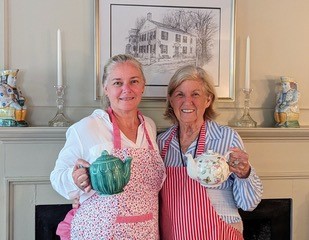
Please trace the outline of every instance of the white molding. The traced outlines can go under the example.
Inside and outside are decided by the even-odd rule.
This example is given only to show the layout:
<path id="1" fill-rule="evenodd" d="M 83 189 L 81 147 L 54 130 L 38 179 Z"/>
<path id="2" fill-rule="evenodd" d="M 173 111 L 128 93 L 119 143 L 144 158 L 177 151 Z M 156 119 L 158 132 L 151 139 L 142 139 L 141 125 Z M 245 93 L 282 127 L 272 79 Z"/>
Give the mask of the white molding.
<path id="1" fill-rule="evenodd" d="M 269 141 L 278 140 L 309 140 L 309 127 L 305 126 L 307 127 L 295 128 L 263 128 L 259 127 L 255 128 L 239 128 L 233 127 L 239 134 L 242 138 L 244 140 L 253 140 L 257 141 L 264 140 L 271 140 Z M 162 132 L 168 128 L 161 127 L 157 127 L 158 132 Z"/>
<path id="2" fill-rule="evenodd" d="M 5 21 L 4 11 L 5 5 L 5 0 L 1 0 L 0 3 L 0 69 L 4 69 L 4 48 L 5 50 L 4 43 L 4 35 L 5 29 L 4 31 Z"/>
<path id="3" fill-rule="evenodd" d="M 50 181 L 48 177 L 7 177 L 4 179 L 5 183 L 5 196 L 6 196 L 5 200 L 5 204 L 6 208 L 4 210 L 5 212 L 5 216 L 6 220 L 4 224 L 6 224 L 5 229 L 5 235 L 6 235 L 5 239 L 12 239 L 14 238 L 13 229 L 14 231 L 14 227 L 13 220 L 14 222 L 13 215 L 14 211 L 13 207 L 14 197 L 13 192 L 14 186 L 19 185 L 37 185 L 42 184 L 46 185 L 50 184 Z"/>
<path id="4" fill-rule="evenodd" d="M 1 0 L 0 3 L 0 17 L 2 21 L 0 21 L 1 24 L 0 27 L 0 69 L 6 69 L 8 64 L 8 0 Z"/>
<path id="5" fill-rule="evenodd" d="M 7 128 L 0 128 L 0 141 L 6 141 L 4 142 L 15 141 L 43 141 L 47 140 L 50 141 L 52 140 L 59 141 L 65 140 L 65 135 L 67 128 L 61 127 L 9 127 Z"/>
<path id="6" fill-rule="evenodd" d="M 0 140 L 12 141 L 21 140 L 28 140 L 33 139 L 41 141 L 46 139 L 51 140 L 65 140 L 65 135 L 67 128 L 61 127 L 10 127 L 6 128 L 0 128 Z M 239 133 L 243 140 L 309 140 L 309 127 L 303 127 L 299 128 L 234 128 Z M 167 128 L 157 129 L 162 131 Z"/>
<path id="7" fill-rule="evenodd" d="M 25 177 L 5 177 L 5 181 L 7 186 L 22 184 L 37 184 L 35 185 L 42 184 L 50 184 L 50 181 L 48 176 L 41 176 L 27 177 L 23 176 Z"/>
<path id="8" fill-rule="evenodd" d="M 309 127 L 303 127 L 299 128 L 235 128 L 235 130 L 239 133 L 243 140 L 296 140 L 309 140 Z"/>
<path id="9" fill-rule="evenodd" d="M 282 179 L 280 180 L 287 179 L 295 180 L 304 179 L 309 179 L 309 172 L 259 172 L 259 176 L 261 179 L 262 180 L 275 180 Z"/>

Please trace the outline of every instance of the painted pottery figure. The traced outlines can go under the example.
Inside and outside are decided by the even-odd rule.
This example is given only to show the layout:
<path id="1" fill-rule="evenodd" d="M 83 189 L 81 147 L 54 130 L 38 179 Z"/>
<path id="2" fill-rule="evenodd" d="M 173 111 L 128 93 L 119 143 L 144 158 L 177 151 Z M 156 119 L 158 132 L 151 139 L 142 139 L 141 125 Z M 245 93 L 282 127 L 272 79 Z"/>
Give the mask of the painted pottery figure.
<path id="1" fill-rule="evenodd" d="M 90 165 L 89 171 L 91 182 L 92 188 L 100 194 L 109 194 L 107 195 L 116 194 L 122 192 L 124 187 L 126 186 L 129 181 L 131 170 L 130 172 L 132 157 L 127 157 L 124 161 L 112 155 L 109 155 L 105 149 L 101 156 L 95 160 L 95 162 Z"/>
<path id="2" fill-rule="evenodd" d="M 27 109 L 25 103 L 25 99 L 20 91 L 17 87 L 17 74 L 20 69 L 14 70 L 5 70 L 0 72 L 1 79 L 0 84 L 0 126 L 28 126 L 27 122 L 25 121 Z"/>
<path id="3" fill-rule="evenodd" d="M 298 103 L 299 97 L 300 95 L 298 90 L 297 89 L 297 84 L 292 78 L 288 77 L 281 77 L 281 88 L 277 95 L 275 111 L 274 116 L 276 123 L 275 127 L 299 127 L 299 121 L 298 123 L 299 115 L 299 110 Z"/>

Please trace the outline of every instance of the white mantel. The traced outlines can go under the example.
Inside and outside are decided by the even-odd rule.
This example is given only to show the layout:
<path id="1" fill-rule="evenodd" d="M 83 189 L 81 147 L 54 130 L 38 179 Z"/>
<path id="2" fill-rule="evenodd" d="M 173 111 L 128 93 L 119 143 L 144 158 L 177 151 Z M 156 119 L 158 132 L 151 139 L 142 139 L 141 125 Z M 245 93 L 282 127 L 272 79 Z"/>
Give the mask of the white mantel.
<path id="1" fill-rule="evenodd" d="M 34 211 L 35 205 L 69 203 L 53 191 L 49 182 L 49 175 L 54 166 L 55 160 L 64 143 L 66 128 L 36 127 L 27 128 L 0 128 L 0 177 L 1 181 L 0 190 L 0 240 L 9 239 L 35 239 L 34 228 Z M 246 148 L 250 156 L 250 160 L 262 179 L 264 187 L 264 198 L 293 198 L 293 239 L 302 240 L 308 239 L 309 231 L 306 225 L 309 221 L 309 164 L 307 151 L 309 147 L 309 128 L 289 129 L 267 128 L 238 128 L 237 130 L 243 138 Z"/>

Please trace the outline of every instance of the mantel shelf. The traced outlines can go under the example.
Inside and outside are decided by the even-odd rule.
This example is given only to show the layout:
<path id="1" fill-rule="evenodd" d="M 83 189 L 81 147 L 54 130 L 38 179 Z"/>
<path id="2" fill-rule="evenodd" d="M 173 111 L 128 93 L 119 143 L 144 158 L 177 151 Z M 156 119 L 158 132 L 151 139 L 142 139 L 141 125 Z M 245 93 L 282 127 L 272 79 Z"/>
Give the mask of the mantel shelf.
<path id="1" fill-rule="evenodd" d="M 240 135 L 244 140 L 249 140 L 253 139 L 256 140 L 260 139 L 277 140 L 292 140 L 303 139 L 301 140 L 308 139 L 309 141 L 309 127 L 303 127 L 299 128 L 235 128 L 235 129 Z"/>
<path id="2" fill-rule="evenodd" d="M 2 127 L 0 130 L 0 141 L 4 140 L 8 141 L 34 139 L 40 140 L 44 139 L 55 140 L 64 140 L 67 128 L 63 127 L 27 127 L 23 128 L 19 127 Z M 258 139 L 267 139 L 272 140 L 281 139 L 292 140 L 303 139 L 301 140 L 308 139 L 309 141 L 309 127 L 293 128 L 234 128 L 241 136 L 245 140 Z M 159 128 L 160 131 L 164 130 L 163 128 Z"/>
<path id="3" fill-rule="evenodd" d="M 21 141 L 31 139 L 31 140 L 35 139 L 40 140 L 63 140 L 65 139 L 65 135 L 67 128 L 65 127 L 3 127 L 1 128 L 0 129 L 0 141 L 4 140 L 7 141 L 14 141 L 18 140 Z"/>

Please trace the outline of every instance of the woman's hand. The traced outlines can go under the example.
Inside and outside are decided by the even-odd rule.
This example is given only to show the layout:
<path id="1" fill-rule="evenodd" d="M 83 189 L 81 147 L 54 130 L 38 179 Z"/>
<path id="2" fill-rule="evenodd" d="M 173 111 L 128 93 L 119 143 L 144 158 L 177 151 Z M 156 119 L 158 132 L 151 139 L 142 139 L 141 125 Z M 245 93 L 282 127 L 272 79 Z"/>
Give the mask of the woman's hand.
<path id="1" fill-rule="evenodd" d="M 89 176 L 88 169 L 90 165 L 88 162 L 82 159 L 78 159 L 74 167 L 72 175 L 73 177 L 74 182 L 79 188 L 85 192 L 90 192 L 91 189 L 91 185 Z"/>
<path id="2" fill-rule="evenodd" d="M 79 197 L 75 198 L 74 198 L 72 205 L 72 208 L 75 209 L 79 208 L 80 204 L 79 199 Z"/>
<path id="3" fill-rule="evenodd" d="M 238 148 L 234 147 L 235 148 L 230 148 L 230 151 L 232 151 L 230 155 L 229 161 L 228 163 L 230 167 L 230 171 L 235 173 L 239 178 L 246 178 L 249 176 L 251 169 L 251 167 L 249 163 L 249 158 L 248 154 L 244 151 Z"/>

